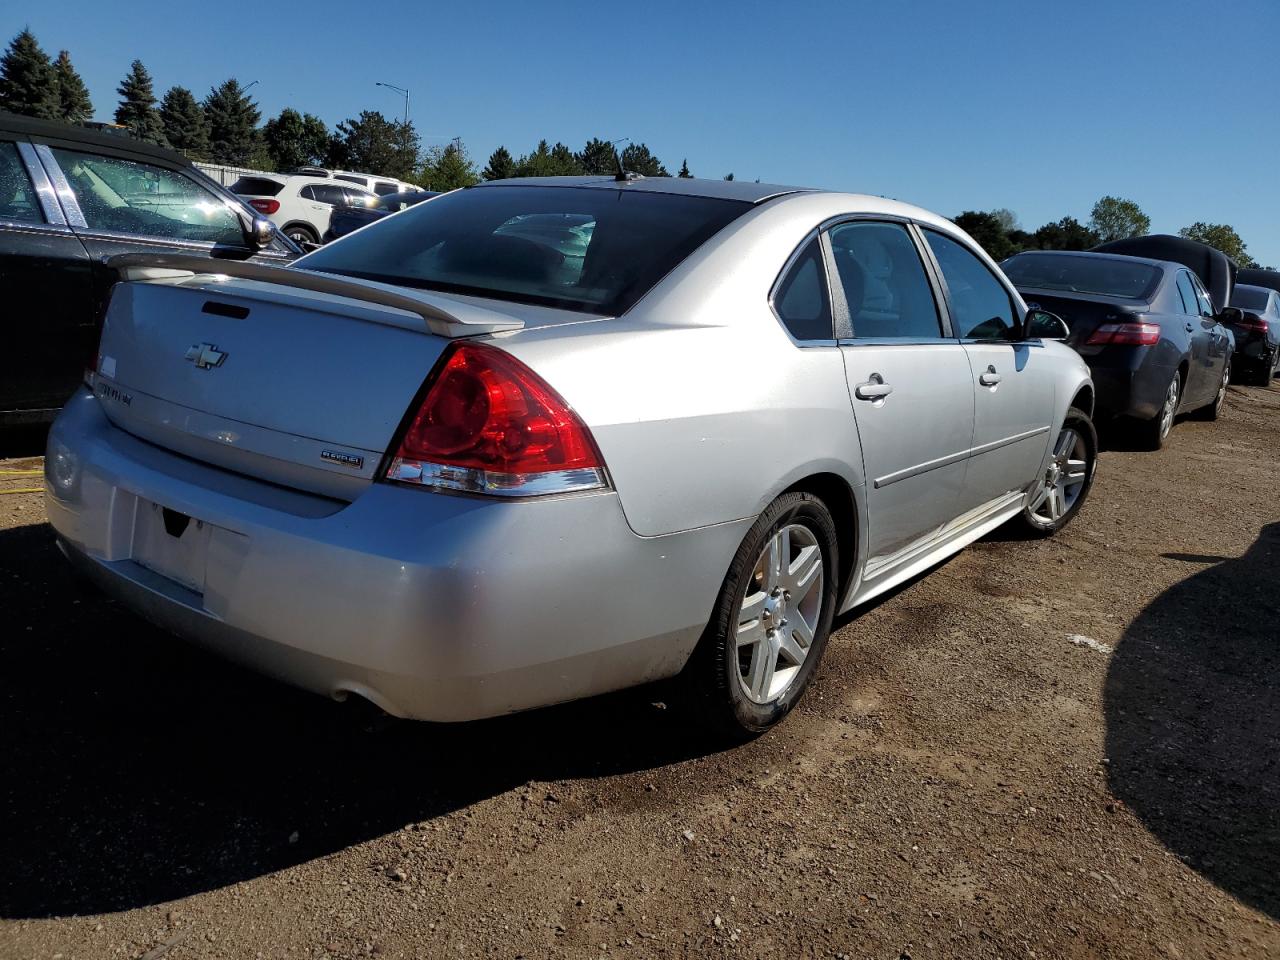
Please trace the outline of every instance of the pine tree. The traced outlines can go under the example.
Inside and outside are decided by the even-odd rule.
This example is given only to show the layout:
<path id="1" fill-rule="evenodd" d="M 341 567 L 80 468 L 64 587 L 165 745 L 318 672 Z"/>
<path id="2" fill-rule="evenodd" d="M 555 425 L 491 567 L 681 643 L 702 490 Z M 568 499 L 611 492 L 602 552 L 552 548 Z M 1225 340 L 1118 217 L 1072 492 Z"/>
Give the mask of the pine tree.
<path id="1" fill-rule="evenodd" d="M 515 162 L 508 150 L 504 146 L 500 146 L 490 155 L 487 165 L 481 175 L 484 180 L 493 180 L 510 178 L 516 176 L 516 167 Z"/>
<path id="2" fill-rule="evenodd" d="M 649 150 L 645 144 L 629 144 L 622 153 L 621 158 L 623 166 L 626 171 L 639 174 L 646 177 L 669 177 L 669 173 L 663 164 Z"/>
<path id="3" fill-rule="evenodd" d="M 80 124 L 92 118 L 93 106 L 86 86 L 72 64 L 68 51 L 62 50 L 53 66 L 59 104 L 59 118 L 70 123 Z"/>
<path id="4" fill-rule="evenodd" d="M 58 89 L 53 65 L 29 29 L 24 29 L 14 37 L 0 60 L 0 109 L 27 116 L 44 119 L 57 119 L 59 115 Z"/>
<path id="5" fill-rule="evenodd" d="M 339 123 L 330 139 L 328 154 L 330 165 L 409 181 L 416 172 L 420 140 L 412 121 L 389 120 L 378 111 L 362 111 L 359 117 Z"/>
<path id="6" fill-rule="evenodd" d="M 442 148 L 435 147 L 428 151 L 427 159 L 422 170 L 420 179 L 423 185 L 430 190 L 447 191 L 473 185 L 479 182 L 480 178 L 460 139 Z"/>
<path id="7" fill-rule="evenodd" d="M 209 131 L 205 113 L 189 89 L 175 85 L 167 91 L 160 104 L 159 111 L 165 136 L 171 146 L 190 157 L 200 159 L 208 157 L 210 153 Z"/>
<path id="8" fill-rule="evenodd" d="M 214 162 L 235 165 L 247 163 L 258 145 L 256 127 L 261 115 L 255 103 L 233 77 L 209 92 L 203 105 L 209 131 L 211 157 Z"/>
<path id="9" fill-rule="evenodd" d="M 726 181 L 734 181 L 735 177 L 734 173 L 730 172 L 722 178 Z"/>
<path id="10" fill-rule="evenodd" d="M 687 163 L 687 159 L 684 159 L 677 175 L 680 178 L 693 178 Z"/>
<path id="11" fill-rule="evenodd" d="M 126 127 L 134 137 L 152 143 L 165 144 L 164 128 L 157 110 L 151 78 L 141 61 L 136 59 L 132 62 L 130 70 L 116 90 L 122 98 L 115 112 L 115 122 Z"/>
<path id="12" fill-rule="evenodd" d="M 574 176 L 581 175 L 584 171 L 575 154 L 564 143 L 557 142 L 550 152 L 552 162 L 557 175 L 564 176 Z"/>
<path id="13" fill-rule="evenodd" d="M 578 164 L 586 175 L 610 175 L 616 172 L 617 158 L 614 145 L 608 141 L 598 138 L 594 138 L 585 145 L 583 150 L 577 155 Z"/>

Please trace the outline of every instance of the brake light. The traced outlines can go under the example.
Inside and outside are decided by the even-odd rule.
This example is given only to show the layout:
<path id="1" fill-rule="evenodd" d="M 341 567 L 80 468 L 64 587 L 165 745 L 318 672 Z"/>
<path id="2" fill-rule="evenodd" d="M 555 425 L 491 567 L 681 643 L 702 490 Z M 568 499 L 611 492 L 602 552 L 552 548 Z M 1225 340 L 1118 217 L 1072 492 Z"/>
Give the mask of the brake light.
<path id="1" fill-rule="evenodd" d="M 424 486 L 504 496 L 530 496 L 608 487 L 603 461 L 584 422 L 550 386 L 520 361 L 496 348 L 474 343 L 451 344 L 428 380 L 424 397 L 404 429 L 384 478 Z"/>
<path id="2" fill-rule="evenodd" d="M 1087 345 L 1154 345 L 1160 341 L 1160 327 L 1157 323 L 1133 322 L 1131 323 L 1110 323 L 1101 325 L 1088 337 Z"/>
<path id="3" fill-rule="evenodd" d="M 278 200 L 269 198 L 252 198 L 247 202 L 256 210 L 267 215 L 275 214 L 280 209 L 280 203 Z"/>
<path id="4" fill-rule="evenodd" d="M 1263 319 L 1255 315 L 1246 313 L 1241 320 L 1236 323 L 1237 326 L 1254 333 L 1267 333 L 1269 328 L 1267 322 Z"/>

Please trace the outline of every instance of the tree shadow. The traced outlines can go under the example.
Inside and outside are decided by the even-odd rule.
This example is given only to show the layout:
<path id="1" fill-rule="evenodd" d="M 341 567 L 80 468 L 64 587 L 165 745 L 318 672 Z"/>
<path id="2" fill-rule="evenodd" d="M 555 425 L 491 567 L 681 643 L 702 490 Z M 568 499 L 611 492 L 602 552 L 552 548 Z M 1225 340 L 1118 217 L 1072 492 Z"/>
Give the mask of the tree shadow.
<path id="1" fill-rule="evenodd" d="M 1125 633 L 1112 658 L 1105 689 L 1110 788 L 1172 852 L 1229 893 L 1274 918 L 1280 919 L 1280 523 L 1271 523 L 1243 557 L 1214 564 L 1174 586 L 1151 603 Z M 1177 560 L 1214 563 L 1215 557 L 1177 554 Z"/>
<path id="2" fill-rule="evenodd" d="M 275 871 L 467 806 L 532 780 L 596 777 L 662 766 L 714 751 L 718 746 L 692 733 L 687 715 L 651 703 L 669 690 L 651 687 L 492 721 L 445 727 L 390 719 L 368 707 L 339 704 L 275 683 L 196 650 L 143 622 L 80 579 L 56 550 L 50 529 L 42 524 L 0 532 L 0 754 L 0 917 L 19 918 L 115 911 L 167 901 Z"/>

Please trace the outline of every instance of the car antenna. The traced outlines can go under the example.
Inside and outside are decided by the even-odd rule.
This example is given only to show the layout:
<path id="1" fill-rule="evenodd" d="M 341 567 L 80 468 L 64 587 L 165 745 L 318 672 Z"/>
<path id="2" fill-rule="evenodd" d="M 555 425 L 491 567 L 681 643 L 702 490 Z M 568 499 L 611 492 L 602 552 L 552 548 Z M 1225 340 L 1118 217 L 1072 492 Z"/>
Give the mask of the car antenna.
<path id="1" fill-rule="evenodd" d="M 617 144 L 624 142 L 629 142 L 629 138 L 620 138 L 610 142 L 614 153 L 616 168 L 614 179 L 617 182 L 626 182 L 638 179 L 643 179 L 641 175 L 631 172 L 625 170 Z"/>

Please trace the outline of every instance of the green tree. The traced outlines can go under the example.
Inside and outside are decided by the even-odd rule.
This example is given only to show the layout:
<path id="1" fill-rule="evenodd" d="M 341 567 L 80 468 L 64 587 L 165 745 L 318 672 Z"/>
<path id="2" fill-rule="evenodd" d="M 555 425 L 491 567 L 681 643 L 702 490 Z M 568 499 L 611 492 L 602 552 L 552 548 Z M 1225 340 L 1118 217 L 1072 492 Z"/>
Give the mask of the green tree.
<path id="1" fill-rule="evenodd" d="M 209 131 L 205 113 L 189 89 L 175 85 L 167 91 L 161 101 L 159 111 L 165 137 L 170 145 L 190 157 L 201 159 L 208 157 L 210 153 Z"/>
<path id="2" fill-rule="evenodd" d="M 1202 222 L 1197 222 L 1189 226 L 1182 228 L 1179 232 L 1180 236 L 1204 243 L 1219 250 L 1236 262 L 1238 266 L 1246 268 L 1257 266 L 1256 262 L 1248 255 L 1246 245 L 1234 228 L 1226 224 L 1214 224 Z"/>
<path id="3" fill-rule="evenodd" d="M 956 225 L 966 232 L 996 261 L 1001 261 L 1019 251 L 1009 238 L 1008 233 L 1000 217 L 994 212 L 966 211 L 954 218 Z"/>
<path id="4" fill-rule="evenodd" d="M 516 176 L 516 163 L 508 150 L 503 146 L 499 146 L 490 156 L 487 164 L 482 174 L 483 180 L 491 180 L 506 179 Z"/>
<path id="5" fill-rule="evenodd" d="M 164 128 L 157 110 L 151 77 L 140 60 L 135 59 L 117 90 L 121 98 L 114 115 L 115 122 L 125 127 L 133 137 L 152 143 L 165 144 Z"/>
<path id="6" fill-rule="evenodd" d="M 734 181 L 735 177 L 734 173 L 730 172 L 722 178 L 726 181 Z"/>
<path id="7" fill-rule="evenodd" d="M 421 174 L 421 182 L 428 190 L 447 191 L 473 185 L 479 182 L 480 176 L 460 139 L 452 142 L 442 148 L 437 146 L 429 149 Z"/>
<path id="8" fill-rule="evenodd" d="M 551 148 L 544 138 L 532 153 L 521 157 L 517 163 L 515 177 L 538 177 L 575 175 L 582 171 L 579 159 L 561 144 L 557 143 L 555 148 Z"/>
<path id="9" fill-rule="evenodd" d="M 1033 233 L 1027 246 L 1033 249 L 1056 250 L 1088 250 L 1100 242 L 1098 235 L 1074 218 L 1068 216 L 1055 223 L 1045 224 Z"/>
<path id="10" fill-rule="evenodd" d="M 610 142 L 599 138 L 592 138 L 577 155 L 577 162 L 583 173 L 587 175 L 611 175 L 616 172 L 617 164 L 617 156 L 614 145 Z"/>
<path id="11" fill-rule="evenodd" d="M 278 116 L 267 121 L 262 130 L 262 138 L 269 165 L 275 170 L 286 171 L 323 162 L 327 153 L 330 135 L 323 121 L 311 114 L 302 114 L 292 108 L 284 108 Z"/>
<path id="12" fill-rule="evenodd" d="M 1105 195 L 1093 207 L 1089 227 L 1098 235 L 1101 243 L 1145 235 L 1150 231 L 1150 219 L 1134 201 Z"/>
<path id="13" fill-rule="evenodd" d="M 86 86 L 72 64 L 68 51 L 62 50 L 54 64 L 54 72 L 59 104 L 58 112 L 59 118 L 70 123 L 80 124 L 92 118 L 93 106 Z"/>
<path id="14" fill-rule="evenodd" d="M 692 175 L 689 169 L 686 158 L 682 160 L 682 164 L 677 176 L 679 178 L 692 178 Z"/>
<path id="15" fill-rule="evenodd" d="M 362 111 L 358 118 L 351 118 L 338 124 L 329 142 L 329 159 L 332 166 L 404 180 L 412 180 L 416 171 L 419 152 L 420 139 L 412 122 L 389 120 L 379 111 Z"/>
<path id="16" fill-rule="evenodd" d="M 564 144 L 557 142 L 551 150 L 551 157 L 556 169 L 560 172 L 556 175 L 567 176 L 576 176 L 581 175 L 585 172 L 578 159 L 577 155 Z"/>
<path id="17" fill-rule="evenodd" d="M 59 119 L 60 107 L 54 66 L 29 29 L 24 29 L 14 37 L 0 60 L 0 108 L 21 115 L 43 119 Z"/>
<path id="18" fill-rule="evenodd" d="M 203 105 L 209 133 L 211 159 L 218 164 L 244 165 L 249 161 L 258 145 L 257 124 L 261 116 L 256 103 L 247 95 L 236 79 L 232 78 L 210 91 Z"/>
<path id="19" fill-rule="evenodd" d="M 1006 208 L 999 208 L 991 211 L 991 213 L 997 220 L 1008 235 L 1015 232 L 1021 232 L 1018 217 L 1014 212 Z"/>
<path id="20" fill-rule="evenodd" d="M 663 164 L 649 150 L 644 143 L 628 145 L 622 152 L 621 158 L 623 167 L 626 171 L 636 173 L 646 177 L 669 177 L 669 173 Z"/>

